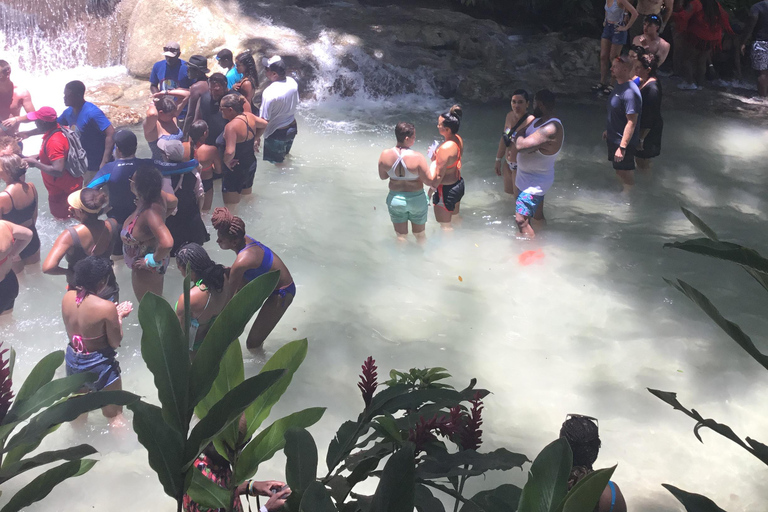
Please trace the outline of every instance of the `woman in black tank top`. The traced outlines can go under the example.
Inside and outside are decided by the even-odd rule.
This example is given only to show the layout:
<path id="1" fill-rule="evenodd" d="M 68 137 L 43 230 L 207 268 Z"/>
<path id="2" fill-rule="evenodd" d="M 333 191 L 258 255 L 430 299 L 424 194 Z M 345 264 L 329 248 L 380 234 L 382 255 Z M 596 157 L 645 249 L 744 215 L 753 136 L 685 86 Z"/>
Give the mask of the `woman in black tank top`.
<path id="1" fill-rule="evenodd" d="M 24 266 L 40 262 L 40 240 L 35 226 L 38 212 L 38 198 L 36 189 L 33 184 L 24 183 L 24 178 L 27 168 L 26 163 L 17 155 L 13 154 L 0 157 L 0 178 L 8 185 L 0 195 L 0 219 L 28 228 L 33 232 L 33 239 L 20 254 L 21 261 L 14 264 L 13 268 L 16 273 L 22 272 Z"/>
<path id="2" fill-rule="evenodd" d="M 237 94 L 228 94 L 221 101 L 221 113 L 229 121 L 224 131 L 225 148 L 223 161 L 226 167 L 223 173 L 222 186 L 223 196 L 225 204 L 231 204 L 240 202 L 240 195 L 246 195 L 251 193 L 257 162 L 255 154 L 260 138 L 267 126 L 267 121 L 248 112 L 244 112 L 245 97 Z"/>
<path id="3" fill-rule="evenodd" d="M 69 227 L 59 235 L 43 264 L 43 272 L 50 275 L 66 275 L 69 290 L 74 288 L 74 268 L 77 263 L 90 255 L 107 260 L 112 264 L 111 256 L 115 244 L 119 237 L 120 229 L 114 219 L 100 220 L 99 216 L 107 204 L 107 197 L 104 192 L 94 189 L 82 189 L 71 194 L 68 199 L 71 216 L 80 221 L 80 225 Z M 106 286 L 97 293 L 98 297 L 119 303 L 119 288 L 113 270 L 111 269 Z M 60 264 L 62 260 L 66 260 L 68 268 L 62 268 Z"/>

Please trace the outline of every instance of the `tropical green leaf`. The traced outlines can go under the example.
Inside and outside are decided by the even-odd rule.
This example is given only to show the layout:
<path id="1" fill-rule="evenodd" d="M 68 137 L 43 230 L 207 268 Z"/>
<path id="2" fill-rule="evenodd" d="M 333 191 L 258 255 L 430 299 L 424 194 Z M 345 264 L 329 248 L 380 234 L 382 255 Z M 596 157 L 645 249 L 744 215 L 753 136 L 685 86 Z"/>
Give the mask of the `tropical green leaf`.
<path id="1" fill-rule="evenodd" d="M 669 484 L 663 484 L 661 485 L 676 497 L 685 507 L 687 512 L 726 512 L 710 499 L 702 495 L 691 493 L 675 487 Z"/>
<path id="2" fill-rule="evenodd" d="M 405 443 L 402 448 L 393 454 L 386 463 L 370 507 L 369 512 L 397 512 L 412 511 L 414 507 L 415 468 L 414 447 L 413 443 Z"/>
<path id="3" fill-rule="evenodd" d="M 0 484 L 1 484 L 26 471 L 54 462 L 62 460 L 70 461 L 79 459 L 98 452 L 90 445 L 84 444 L 61 450 L 43 452 L 33 457 L 16 462 L 5 467 L 0 472 Z"/>
<path id="4" fill-rule="evenodd" d="M 303 410 L 277 420 L 261 432 L 245 446 L 238 459 L 234 472 L 235 481 L 241 482 L 253 477 L 256 473 L 260 464 L 272 458 L 274 454 L 285 447 L 285 433 L 291 428 L 307 428 L 319 421 L 326 409 L 318 407 Z"/>
<path id="5" fill-rule="evenodd" d="M 678 280 L 677 288 L 681 291 L 701 309 L 727 334 L 754 359 L 765 368 L 768 369 L 768 356 L 760 352 L 754 344 L 749 336 L 736 324 L 724 318 L 718 310 L 706 296 L 690 285 L 682 280 Z"/>
<path id="6" fill-rule="evenodd" d="M 300 505 L 300 512 L 338 512 L 327 490 L 323 484 L 317 481 L 313 481 L 304 491 Z"/>
<path id="7" fill-rule="evenodd" d="M 700 218 L 684 207 L 681 207 L 682 212 L 691 223 L 704 234 L 710 239 L 714 241 L 718 241 L 719 239 L 716 233 L 702 220 Z"/>
<path id="8" fill-rule="evenodd" d="M 52 427 L 42 434 L 28 439 L 27 442 L 23 442 L 9 450 L 5 455 L 2 462 L 2 467 L 7 467 L 20 461 L 26 455 L 37 449 L 42 442 L 44 438 L 58 429 L 60 425 L 57 425 Z"/>
<path id="9" fill-rule="evenodd" d="M 308 346 L 307 338 L 291 342 L 281 347 L 267 362 L 261 370 L 263 372 L 279 369 L 285 370 L 285 375 L 245 411 L 247 426 L 246 438 L 251 437 L 270 414 L 272 408 L 284 393 L 290 384 L 293 376 L 306 357 Z"/>
<path id="10" fill-rule="evenodd" d="M 491 470 L 500 470 L 505 471 L 514 468 L 522 468 L 523 464 L 531 461 L 524 455 L 511 452 L 503 448 L 501 448 L 489 453 L 479 453 L 474 450 L 467 450 L 454 453 L 446 453 L 428 457 L 417 469 L 417 477 L 427 479 L 443 478 L 449 476 L 472 475 L 479 475 Z"/>
<path id="11" fill-rule="evenodd" d="M 616 465 L 611 468 L 598 470 L 590 473 L 576 484 L 566 496 L 558 508 L 558 512 L 589 512 L 594 510 L 607 486 L 614 471 L 615 471 Z"/>
<path id="12" fill-rule="evenodd" d="M 141 354 L 154 379 L 165 420 L 182 435 L 186 435 L 191 417 L 191 411 L 188 407 L 189 400 L 188 389 L 190 374 L 188 347 L 178 319 L 173 309 L 164 299 L 150 292 L 144 295 L 139 306 L 139 321 L 142 327 Z M 211 381 L 215 378 L 216 374 L 214 369 L 211 376 Z"/>
<path id="13" fill-rule="evenodd" d="M 465 503 L 460 510 L 463 512 L 516 512 L 522 491 L 519 487 L 509 484 L 504 484 L 496 488 L 485 491 L 481 491 L 471 498 L 471 503 Z"/>
<path id="14" fill-rule="evenodd" d="M 380 434 L 384 441 L 394 442 L 400 445 L 403 441 L 403 434 L 397 424 L 396 420 L 391 415 L 387 414 L 376 418 L 370 425 Z"/>
<path id="15" fill-rule="evenodd" d="M 137 401 L 127 407 L 134 413 L 133 422 L 133 427 L 141 444 L 147 449 L 149 464 L 156 474 L 167 495 L 175 499 L 179 497 L 184 485 L 184 479 L 182 473 L 184 446 L 185 441 L 184 437 L 164 421 L 161 409 L 154 405 L 141 401 Z"/>
<path id="16" fill-rule="evenodd" d="M 414 504 L 417 512 L 445 512 L 444 506 L 440 500 L 433 495 L 429 488 L 421 484 L 415 485 Z"/>
<path id="17" fill-rule="evenodd" d="M 276 370 L 257 375 L 246 380 L 229 392 L 220 400 L 213 405 L 206 416 L 192 430 L 187 440 L 184 453 L 184 462 L 183 471 L 187 469 L 206 446 L 217 436 L 233 422 L 239 422 L 241 416 L 247 407 L 267 389 L 275 383 L 283 374 L 283 370 Z"/>
<path id="18" fill-rule="evenodd" d="M 10 347 L 9 359 L 8 363 L 9 373 L 9 377 L 12 379 L 15 366 L 16 358 L 16 352 L 13 347 Z"/>
<path id="19" fill-rule="evenodd" d="M 291 495 L 289 500 L 294 506 L 294 510 L 302 502 L 303 494 L 310 485 L 316 481 L 318 457 L 316 445 L 312 436 L 307 430 L 298 428 L 290 428 L 285 433 L 286 481 L 291 489 Z"/>
<path id="20" fill-rule="evenodd" d="M 522 491 L 519 505 L 518 512 L 546 512 L 555 511 L 567 493 L 567 482 L 572 466 L 572 454 L 567 441 L 563 438 L 559 438 L 548 445 L 542 450 L 533 462 L 529 472 L 529 477 Z"/>
<path id="21" fill-rule="evenodd" d="M 202 474 L 200 470 L 196 468 L 191 468 L 192 478 L 191 483 L 187 491 L 187 493 L 193 501 L 200 505 L 202 509 L 210 509 L 214 510 L 225 509 L 229 509 L 232 504 L 232 495 L 229 490 L 220 486 Z"/>
<path id="22" fill-rule="evenodd" d="M 184 323 L 183 327 L 184 339 L 189 342 L 189 332 L 190 332 L 192 316 L 191 311 L 191 263 L 187 262 L 185 276 L 183 281 L 184 309 Z M 187 349 L 192 350 L 192 348 L 189 344 Z"/>
<path id="23" fill-rule="evenodd" d="M 28 484 L 17 492 L 3 508 L 0 512 L 17 512 L 40 500 L 44 499 L 51 491 L 55 487 L 66 479 L 79 476 L 90 470 L 97 461 L 90 459 L 79 459 L 62 464 L 43 473 L 34 479 Z"/>
<path id="24" fill-rule="evenodd" d="M 356 444 L 359 436 L 363 434 L 363 429 L 359 427 L 358 423 L 351 421 L 345 421 L 339 428 L 335 436 L 330 443 L 327 451 L 326 462 L 329 472 L 333 470 L 343 460 L 347 457 Z"/>
<path id="25" fill-rule="evenodd" d="M 707 238 L 698 238 L 679 242 L 675 242 L 664 244 L 664 248 L 672 248 L 679 249 L 684 251 L 707 256 L 735 263 L 762 273 L 768 273 L 768 260 L 754 250 L 735 243 L 718 241 Z"/>
<path id="26" fill-rule="evenodd" d="M 230 344 L 242 334 L 248 322 L 259 309 L 275 288 L 279 279 L 279 271 L 273 271 L 256 278 L 247 284 L 238 292 L 234 296 L 216 319 L 206 335 L 191 366 L 189 385 L 189 408 L 190 414 L 197 403 L 207 395 L 217 375 L 220 362 Z"/>
<path id="27" fill-rule="evenodd" d="M 75 396 L 55 404 L 33 417 L 26 426 L 10 439 L 3 452 L 9 451 L 17 446 L 35 441 L 39 442 L 49 431 L 53 427 L 61 423 L 74 420 L 83 413 L 102 408 L 107 405 L 118 405 L 125 406 L 139 399 L 137 395 L 124 391 L 102 391 Z"/>
<path id="28" fill-rule="evenodd" d="M 61 366 L 64 361 L 64 351 L 60 350 L 48 354 L 39 361 L 32 370 L 16 395 L 14 405 L 9 412 L 13 411 L 15 407 L 17 407 L 19 403 L 24 401 L 33 395 L 39 389 L 53 379 L 56 370 Z"/>
<path id="29" fill-rule="evenodd" d="M 4 443 L 5 440 L 15 428 L 17 426 L 22 422 L 19 421 L 14 421 L 14 422 L 1 425 L 0 428 L 0 445 Z"/>
<path id="30" fill-rule="evenodd" d="M 74 393 L 80 390 L 86 383 L 93 382 L 97 379 L 97 374 L 90 372 L 71 375 L 63 378 L 50 381 L 37 389 L 32 396 L 21 402 L 17 400 L 6 418 L 10 417 L 12 421 L 23 421 L 29 418 L 33 414 L 43 408 L 51 405 L 57 401 Z"/>

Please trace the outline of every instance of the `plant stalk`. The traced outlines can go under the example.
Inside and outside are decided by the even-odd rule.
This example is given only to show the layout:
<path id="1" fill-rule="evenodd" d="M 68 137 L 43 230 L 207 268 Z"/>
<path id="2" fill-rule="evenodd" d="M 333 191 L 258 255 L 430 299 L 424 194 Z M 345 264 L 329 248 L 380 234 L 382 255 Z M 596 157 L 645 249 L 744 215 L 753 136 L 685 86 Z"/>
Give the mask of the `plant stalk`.
<path id="1" fill-rule="evenodd" d="M 465 483 L 468 477 L 467 475 L 462 475 L 460 479 L 460 484 L 458 489 L 458 493 L 459 495 L 463 495 L 463 491 Z M 455 503 L 454 509 L 453 512 L 458 512 L 459 503 L 460 503 L 459 499 L 457 496 Z M 469 465 L 465 464 L 463 469 L 468 470 L 469 469 Z"/>

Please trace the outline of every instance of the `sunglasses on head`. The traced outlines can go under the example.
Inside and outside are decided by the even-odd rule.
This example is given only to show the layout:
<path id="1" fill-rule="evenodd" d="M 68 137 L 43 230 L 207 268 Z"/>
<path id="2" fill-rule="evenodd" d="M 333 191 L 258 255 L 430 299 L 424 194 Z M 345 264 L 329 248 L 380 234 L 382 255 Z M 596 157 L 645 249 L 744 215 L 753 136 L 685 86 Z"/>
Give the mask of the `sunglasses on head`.
<path id="1" fill-rule="evenodd" d="M 174 52 L 172 53 L 180 52 L 180 50 L 176 48 L 168 47 L 164 47 L 163 50 L 165 52 Z"/>

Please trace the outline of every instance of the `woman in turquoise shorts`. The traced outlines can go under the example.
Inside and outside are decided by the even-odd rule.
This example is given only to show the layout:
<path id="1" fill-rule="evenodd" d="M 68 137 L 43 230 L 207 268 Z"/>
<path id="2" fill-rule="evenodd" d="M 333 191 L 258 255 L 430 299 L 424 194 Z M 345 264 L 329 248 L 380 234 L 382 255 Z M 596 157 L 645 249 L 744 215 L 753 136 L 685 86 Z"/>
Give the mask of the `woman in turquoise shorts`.
<path id="1" fill-rule="evenodd" d="M 378 164 L 379 176 L 383 181 L 389 179 L 389 193 L 386 201 L 391 219 L 398 239 L 405 240 L 408 234 L 408 223 L 410 220 L 413 234 L 419 239 L 423 239 L 428 213 L 428 200 L 423 188 L 425 184 L 430 185 L 429 170 L 429 164 L 423 155 L 411 149 L 415 141 L 415 128 L 411 123 L 400 122 L 395 129 L 397 143 L 395 147 L 386 150 L 381 153 Z"/>

